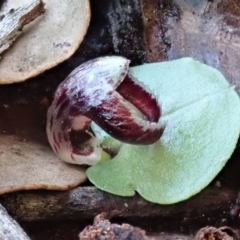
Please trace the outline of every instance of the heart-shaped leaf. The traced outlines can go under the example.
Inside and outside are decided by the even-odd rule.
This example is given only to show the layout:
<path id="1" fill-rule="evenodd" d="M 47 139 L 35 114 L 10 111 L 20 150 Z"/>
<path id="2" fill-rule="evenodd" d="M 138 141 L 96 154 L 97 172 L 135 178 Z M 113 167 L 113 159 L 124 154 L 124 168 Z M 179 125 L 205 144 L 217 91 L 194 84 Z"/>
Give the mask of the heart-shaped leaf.
<path id="1" fill-rule="evenodd" d="M 240 130 L 240 101 L 238 95 L 225 79 L 220 72 L 208 66 L 190 58 L 185 58 L 168 62 L 148 64 L 132 68 L 133 75 L 157 96 L 162 106 L 163 115 L 160 120 L 165 126 L 165 130 L 160 140 L 154 144 L 146 146 L 141 146 L 122 144 L 118 153 L 112 160 L 101 162 L 87 170 L 87 175 L 91 182 L 99 188 L 105 191 L 122 196 L 133 196 L 136 190 L 142 197 L 152 202 L 163 204 L 169 204 L 178 202 L 188 198 L 197 193 L 210 183 L 210 182 L 224 166 L 226 162 L 230 157 L 236 145 Z M 107 137 L 108 144 L 116 144 L 113 139 Z"/>

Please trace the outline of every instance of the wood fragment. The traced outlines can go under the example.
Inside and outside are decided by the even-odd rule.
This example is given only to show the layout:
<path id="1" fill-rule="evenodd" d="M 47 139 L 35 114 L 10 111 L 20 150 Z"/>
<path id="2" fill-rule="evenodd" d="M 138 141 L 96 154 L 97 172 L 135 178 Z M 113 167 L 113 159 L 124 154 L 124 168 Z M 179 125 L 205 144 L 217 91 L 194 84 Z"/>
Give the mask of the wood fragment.
<path id="1" fill-rule="evenodd" d="M 209 227 L 205 227 L 199 230 L 195 237 L 195 240 L 208 240 L 213 239 L 222 240 L 239 240 L 240 238 L 239 231 L 233 229 L 229 227 L 221 227 L 219 228 L 213 227 L 207 226 Z"/>
<path id="2" fill-rule="evenodd" d="M 21 33 L 24 26 L 28 24 L 34 20 L 39 16 L 44 13 L 45 10 L 43 1 L 41 0 L 35 0 L 30 3 L 29 4 L 22 7 L 16 9 L 12 9 L 5 15 L 0 15 L 0 30 L 1 28 L 0 35 L 0 54 L 4 51 L 8 49 L 10 46 L 16 39 Z"/>
<path id="3" fill-rule="evenodd" d="M 156 217 L 174 219 L 178 216 L 185 219 L 185 222 L 189 221 L 191 223 L 193 218 L 200 216 L 216 215 L 216 218 L 211 218 L 212 222 L 208 222 L 208 224 L 215 224 L 219 219 L 215 213 L 229 210 L 231 204 L 235 202 L 237 193 L 234 191 L 227 189 L 210 187 L 206 189 L 199 194 L 186 201 L 177 204 L 165 205 L 154 204 L 146 201 L 136 194 L 134 197 L 121 197 L 106 193 L 93 187 L 79 187 L 70 191 L 60 192 L 53 191 L 49 192 L 32 191 L 24 192 L 19 192 L 8 194 L 1 196 L 0 201 L 12 215 L 19 221 L 58 220 L 60 221 L 66 219 L 72 220 L 87 219 L 91 219 L 101 212 L 105 212 L 111 217 L 130 217 L 141 218 L 146 217 L 150 218 Z"/>
<path id="4" fill-rule="evenodd" d="M 86 227 L 85 228 L 79 235 L 79 239 L 82 240 L 98 240 L 96 239 L 114 240 L 131 239 L 138 240 L 157 240 L 154 238 L 146 236 L 146 232 L 138 227 L 134 227 L 130 225 L 125 223 L 121 225 L 112 223 L 108 220 L 106 214 L 102 213 L 100 214 L 94 218 L 94 222 L 93 225 L 90 225 Z"/>
<path id="5" fill-rule="evenodd" d="M 0 206 L 0 239 L 9 240 L 30 240 L 30 239 L 22 229 L 17 222 L 10 217 L 7 212 L 5 208 L 1 205 Z"/>
<path id="6" fill-rule="evenodd" d="M 0 195 L 11 192 L 23 190 L 34 190 L 38 189 L 59 190 L 67 190 L 75 187 L 86 181 L 86 176 L 84 167 L 67 164 L 59 160 L 50 148 L 47 142 L 45 130 L 41 133 L 37 134 L 38 141 L 43 144 L 37 143 L 33 140 L 30 140 L 26 135 L 24 138 L 18 137 L 14 135 L 0 134 Z M 38 115 L 39 113 L 32 113 L 23 111 L 22 113 L 31 118 L 34 114 Z M 15 107 L 11 105 L 10 115 L 19 105 Z M 0 125 L 2 126 L 2 121 L 6 121 L 3 117 L 0 121 Z M 0 109 L 0 116 L 5 115 Z M 28 124 L 30 130 L 32 126 Z M 28 104 L 24 104 L 25 107 Z"/>
<path id="7" fill-rule="evenodd" d="M 170 38 L 167 38 L 166 35 L 168 29 L 166 24 L 169 19 L 174 19 L 174 21 L 179 21 L 180 17 L 180 12 L 177 6 L 170 0 L 161 1 L 163 2 L 152 0 L 140 0 L 142 12 L 143 23 L 144 27 L 143 34 L 144 38 L 147 57 L 150 62 L 165 61 L 168 59 L 168 51 L 170 50 L 171 46 Z"/>
<path id="8" fill-rule="evenodd" d="M 56 2 L 55 0 L 43 0 L 46 7 L 46 10 L 44 16 L 40 17 L 32 23 L 25 27 L 21 35 L 10 48 L 6 51 L 2 57 L 0 68 L 0 84 L 7 84 L 24 81 L 50 69 L 67 59 L 76 51 L 83 39 L 87 31 L 90 21 L 91 14 L 90 9 L 90 0 L 60 0 Z M 12 8 L 22 7 L 22 1 L 8 0 L 3 6 L 6 13 Z M 24 0 L 24 2 L 34 1 L 32 0 Z"/>

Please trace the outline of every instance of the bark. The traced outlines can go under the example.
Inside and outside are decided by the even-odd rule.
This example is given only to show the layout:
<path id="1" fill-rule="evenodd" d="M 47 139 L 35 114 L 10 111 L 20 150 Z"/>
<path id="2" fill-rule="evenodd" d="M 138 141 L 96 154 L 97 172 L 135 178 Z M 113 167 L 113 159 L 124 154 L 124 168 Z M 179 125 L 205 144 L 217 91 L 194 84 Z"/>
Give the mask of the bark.
<path id="1" fill-rule="evenodd" d="M 76 189 L 64 192 L 44 192 L 40 191 L 30 192 L 17 192 L 1 196 L 1 202 L 11 214 L 13 216 L 20 221 L 56 220 L 60 221 L 66 219 L 72 220 L 85 219 L 91 219 L 101 212 L 106 212 L 110 218 L 115 217 L 151 218 L 158 217 L 165 219 L 176 219 L 177 217 L 184 218 L 185 223 L 190 222 L 198 216 L 208 216 L 209 214 L 216 217 L 210 217 L 214 225 L 218 219 L 219 221 L 218 213 L 224 211 L 230 213 L 229 209 L 236 200 L 237 196 L 236 192 L 231 190 L 214 187 L 208 188 L 206 189 L 196 196 L 186 201 L 177 204 L 169 205 L 164 205 L 154 204 L 146 201 L 136 194 L 134 197 L 121 197 L 106 193 L 99 190 L 94 187 L 78 187 Z"/>
<path id="2" fill-rule="evenodd" d="M 125 223 L 121 225 L 112 223 L 106 218 L 106 214 L 102 213 L 95 217 L 93 225 L 90 225 L 86 227 L 85 228 L 79 235 L 79 239 L 82 240 L 98 240 L 96 239 L 113 240 L 131 239 L 138 240 L 155 240 L 155 238 L 153 238 L 146 236 L 146 232 L 138 227 L 134 227 L 130 225 Z"/>
<path id="3" fill-rule="evenodd" d="M 25 6 L 16 9 L 12 9 L 5 15 L 0 15 L 0 30 L 1 28 L 0 35 L 0 54 L 4 51 L 10 47 L 10 46 L 22 32 L 23 27 L 33 21 L 45 11 L 44 7 L 44 3 L 40 0 L 34 0 L 29 4 Z"/>
<path id="4" fill-rule="evenodd" d="M 0 239 L 9 240 L 31 240 L 21 228 L 16 221 L 11 218 L 8 214 L 4 207 L 0 205 Z"/>
<path id="5" fill-rule="evenodd" d="M 170 0 L 159 1 L 153 0 L 140 0 L 142 12 L 143 24 L 143 34 L 145 43 L 144 45 L 146 49 L 147 57 L 148 61 L 152 62 L 165 61 L 168 59 L 168 53 L 171 49 L 171 45 L 170 38 L 167 37 L 166 34 L 168 30 L 167 23 L 170 20 L 179 21 L 180 17 L 180 11 L 178 7 Z"/>

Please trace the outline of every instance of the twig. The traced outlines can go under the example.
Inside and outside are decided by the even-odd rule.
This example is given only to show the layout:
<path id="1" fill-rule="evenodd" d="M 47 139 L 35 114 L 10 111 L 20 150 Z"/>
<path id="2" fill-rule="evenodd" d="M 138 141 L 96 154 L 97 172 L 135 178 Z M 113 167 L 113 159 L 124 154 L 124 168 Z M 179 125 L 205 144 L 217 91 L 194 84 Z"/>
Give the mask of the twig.
<path id="1" fill-rule="evenodd" d="M 1 15 L 0 18 L 0 54 L 4 51 L 10 47 L 10 46 L 16 39 L 21 33 L 24 26 L 28 24 L 34 20 L 39 16 L 45 11 L 44 4 L 42 0 L 34 0 L 29 4 L 22 7 L 16 9 L 12 9 L 5 15 Z"/>

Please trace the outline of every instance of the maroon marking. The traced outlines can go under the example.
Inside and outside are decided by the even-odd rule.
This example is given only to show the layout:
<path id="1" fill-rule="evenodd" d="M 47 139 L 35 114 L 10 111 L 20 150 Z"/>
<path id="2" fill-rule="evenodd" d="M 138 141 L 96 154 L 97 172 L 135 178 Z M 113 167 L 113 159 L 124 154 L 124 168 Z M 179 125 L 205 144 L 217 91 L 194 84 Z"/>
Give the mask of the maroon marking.
<path id="1" fill-rule="evenodd" d="M 85 115 L 94 120 L 95 123 L 99 125 L 102 129 L 115 138 L 121 141 L 134 144 L 151 144 L 157 141 L 161 136 L 163 132 L 163 128 L 157 127 L 153 131 L 150 127 L 143 130 L 144 127 L 140 125 L 136 122 L 134 118 L 132 118 L 131 110 L 125 107 L 125 106 L 116 96 L 112 95 L 108 100 L 104 101 L 97 108 L 93 108 Z"/>
<path id="2" fill-rule="evenodd" d="M 60 145 L 56 137 L 55 133 L 53 133 L 53 138 L 54 142 L 57 146 L 58 149 L 60 149 Z"/>
<path id="3" fill-rule="evenodd" d="M 93 148 L 88 146 L 89 147 L 85 147 L 87 148 L 83 150 L 85 151 L 81 151 L 77 149 L 73 149 L 73 151 L 72 152 L 77 155 L 87 156 L 91 154 L 93 152 Z"/>
<path id="4" fill-rule="evenodd" d="M 54 149 L 57 154 L 58 154 L 58 150 L 55 144 L 54 145 Z"/>
<path id="5" fill-rule="evenodd" d="M 66 91 L 67 93 L 67 89 L 63 89 L 60 96 L 57 101 L 56 103 L 56 107 L 58 107 L 61 103 L 62 105 L 62 102 L 67 98 Z"/>
<path id="6" fill-rule="evenodd" d="M 156 99 L 152 97 L 152 95 L 146 91 L 140 86 L 132 80 L 130 76 L 127 75 L 124 80 L 118 87 L 116 90 L 120 94 L 128 101 L 134 105 L 137 109 L 145 115 L 150 122 L 158 122 L 159 119 L 161 115 L 161 110 L 159 105 Z"/>
<path id="7" fill-rule="evenodd" d="M 67 109 L 70 103 L 70 101 L 67 97 L 62 103 L 58 110 L 56 117 L 56 119 L 60 119 L 63 115 L 64 114 L 64 110 Z"/>
<path id="8" fill-rule="evenodd" d="M 69 135 L 65 133 L 64 132 L 63 137 L 64 141 L 68 142 L 69 140 Z"/>
<path id="9" fill-rule="evenodd" d="M 53 121 L 53 116 L 51 116 L 50 123 L 50 130 L 52 133 Z"/>
<path id="10" fill-rule="evenodd" d="M 61 145 L 62 139 L 62 133 L 58 133 L 59 144 L 60 143 Z"/>
<path id="11" fill-rule="evenodd" d="M 67 117 L 61 121 L 60 129 L 63 131 L 64 131 L 68 130 L 71 126 L 72 125 L 72 121 L 73 120 L 69 119 L 69 117 Z"/>
<path id="12" fill-rule="evenodd" d="M 81 104 L 81 103 L 76 106 L 70 106 L 68 110 L 69 117 L 70 116 L 71 116 L 75 117 L 81 114 L 81 107 L 80 109 Z"/>
<path id="13" fill-rule="evenodd" d="M 75 163 L 76 161 L 74 158 L 73 154 L 71 152 L 71 158 Z"/>

